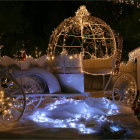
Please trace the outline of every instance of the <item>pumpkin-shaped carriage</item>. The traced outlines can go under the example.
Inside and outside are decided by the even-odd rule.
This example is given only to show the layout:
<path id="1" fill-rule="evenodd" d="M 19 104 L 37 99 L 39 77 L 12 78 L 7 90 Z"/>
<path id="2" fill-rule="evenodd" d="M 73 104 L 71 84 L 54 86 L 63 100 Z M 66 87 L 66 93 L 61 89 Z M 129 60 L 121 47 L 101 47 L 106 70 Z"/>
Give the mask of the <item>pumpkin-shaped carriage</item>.
<path id="1" fill-rule="evenodd" d="M 47 55 L 40 58 L 41 59 L 35 60 L 30 58 L 23 63 L 17 62 L 9 57 L 5 57 L 1 58 L 0 81 L 0 111 L 2 118 L 7 121 L 14 121 L 19 120 L 23 113 L 26 105 L 32 105 L 35 109 L 39 106 L 44 96 L 72 97 L 77 96 L 87 96 L 91 93 L 90 95 L 97 96 L 107 96 L 115 101 L 119 101 L 123 102 L 127 104 L 132 104 L 136 97 L 137 91 L 136 76 L 134 71 L 126 72 L 119 70 L 120 66 L 120 62 L 122 47 L 122 41 L 120 37 L 117 38 L 118 42 L 116 46 L 116 39 L 111 29 L 105 22 L 98 18 L 90 15 L 85 6 L 81 6 L 77 11 L 75 16 L 65 19 L 52 33 L 48 47 Z M 14 64 L 14 68 L 8 63 L 12 61 Z"/>

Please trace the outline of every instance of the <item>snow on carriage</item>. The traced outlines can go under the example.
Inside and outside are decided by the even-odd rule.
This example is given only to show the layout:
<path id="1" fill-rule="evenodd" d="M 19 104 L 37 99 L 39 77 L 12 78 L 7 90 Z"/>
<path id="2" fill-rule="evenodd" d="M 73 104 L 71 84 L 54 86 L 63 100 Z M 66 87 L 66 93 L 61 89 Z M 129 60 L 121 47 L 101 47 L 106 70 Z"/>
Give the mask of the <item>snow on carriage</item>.
<path id="1" fill-rule="evenodd" d="M 128 104 L 132 104 L 135 99 L 137 91 L 137 86 L 135 78 L 135 72 L 131 71 L 130 72 L 121 70 L 120 66 L 120 62 L 122 47 L 121 37 L 118 38 L 118 43 L 116 46 L 116 40 L 114 35 L 111 29 L 105 22 L 98 18 L 90 15 L 85 6 L 81 6 L 77 11 L 75 16 L 65 19 L 52 33 L 48 46 L 47 55 L 43 56 L 36 60 L 32 58 L 28 58 L 23 62 L 19 62 L 6 56 L 2 57 L 0 60 L 0 67 L 1 65 L 0 74 L 0 111 L 2 119 L 8 121 L 15 121 L 20 119 L 24 112 L 26 106 L 31 104 L 34 108 L 38 107 L 45 96 L 65 97 L 84 96 L 89 96 L 88 91 L 92 95 L 105 96 L 109 96 L 115 101 L 122 101 Z"/>

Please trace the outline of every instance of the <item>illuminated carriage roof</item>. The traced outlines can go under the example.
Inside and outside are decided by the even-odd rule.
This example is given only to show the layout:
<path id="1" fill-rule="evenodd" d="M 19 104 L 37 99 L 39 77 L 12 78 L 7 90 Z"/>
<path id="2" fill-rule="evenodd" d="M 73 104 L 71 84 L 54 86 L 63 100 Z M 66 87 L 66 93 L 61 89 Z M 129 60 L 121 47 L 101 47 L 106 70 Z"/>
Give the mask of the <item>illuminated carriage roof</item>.
<path id="1" fill-rule="evenodd" d="M 82 51 L 88 52 L 91 56 L 94 56 L 91 58 L 107 58 L 113 56 L 116 50 L 116 45 L 115 38 L 111 29 L 104 21 L 96 17 L 91 16 L 85 6 L 80 6 L 80 7 L 77 11 L 74 17 L 71 17 L 64 20 L 53 32 L 50 38 L 48 49 L 48 52 L 50 52 L 55 55 L 66 51 L 70 54 L 76 53 L 80 53 Z"/>

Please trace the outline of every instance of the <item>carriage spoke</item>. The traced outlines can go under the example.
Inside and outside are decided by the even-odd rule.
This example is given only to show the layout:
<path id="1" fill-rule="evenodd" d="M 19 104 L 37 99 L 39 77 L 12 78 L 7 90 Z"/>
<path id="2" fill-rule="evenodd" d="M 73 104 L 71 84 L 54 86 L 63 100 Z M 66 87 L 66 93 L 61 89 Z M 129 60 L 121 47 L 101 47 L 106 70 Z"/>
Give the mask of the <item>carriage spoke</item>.
<path id="1" fill-rule="evenodd" d="M 3 89 L 3 94 L 0 95 L 1 101 L 2 99 L 1 111 L 0 115 L 2 120 L 0 121 L 3 121 L 5 123 L 9 123 L 19 120 L 23 114 L 25 108 L 26 100 L 25 102 L 25 97 L 24 93 L 22 89 L 19 85 L 16 80 L 11 77 L 13 76 L 8 76 L 8 79 L 5 75 L 5 77 L 3 77 L 4 84 L 1 85 L 2 91 Z M 16 95 L 20 95 L 21 96 L 20 99 L 16 97 L 18 96 Z"/>
<path id="2" fill-rule="evenodd" d="M 19 81 L 19 83 L 22 87 L 24 91 L 26 94 L 31 93 L 29 94 L 39 93 L 39 94 L 43 93 L 44 90 L 43 87 L 42 83 L 37 77 L 33 76 L 26 76 L 24 77 L 23 75 L 22 80 L 24 82 L 20 83 Z M 27 98 L 27 102 L 28 106 L 31 106 L 34 108 L 37 108 L 41 102 L 42 98 L 43 97 L 29 97 L 31 98 Z M 29 108 L 31 107 L 27 107 Z"/>
<path id="3" fill-rule="evenodd" d="M 14 106 L 11 108 L 18 110 L 20 112 L 21 112 L 23 111 L 18 108 Z"/>
<path id="4" fill-rule="evenodd" d="M 113 92 L 112 97 L 113 95 L 113 100 L 119 102 L 124 103 L 126 105 L 131 105 L 135 99 L 136 97 L 137 91 L 136 86 L 136 82 L 134 78 L 129 74 L 124 74 L 120 76 L 116 81 L 113 88 Z"/>

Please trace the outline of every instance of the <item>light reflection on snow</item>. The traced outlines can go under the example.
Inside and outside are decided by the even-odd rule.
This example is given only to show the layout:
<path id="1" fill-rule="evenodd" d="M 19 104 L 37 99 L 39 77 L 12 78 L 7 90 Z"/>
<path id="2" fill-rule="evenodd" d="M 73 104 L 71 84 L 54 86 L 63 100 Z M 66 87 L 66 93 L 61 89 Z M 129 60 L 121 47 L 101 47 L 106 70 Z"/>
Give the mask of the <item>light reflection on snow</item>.
<path id="1" fill-rule="evenodd" d="M 96 130 L 94 129 L 94 125 L 91 127 L 87 127 L 86 124 L 87 126 L 86 122 L 96 122 L 97 125 L 101 125 L 103 122 L 108 121 L 107 116 L 112 115 L 119 113 L 118 109 L 112 102 L 105 98 L 100 99 L 90 98 L 83 100 L 78 100 L 62 98 L 61 100 L 57 100 L 53 103 L 48 104 L 45 108 L 36 110 L 33 114 L 34 115 L 29 116 L 30 118 L 31 119 L 36 122 L 45 124 L 50 127 L 53 128 L 72 128 L 76 129 L 82 134 L 89 134 L 96 133 Z M 113 126 L 110 128 L 115 131 L 115 127 Z M 100 102 L 101 104 L 101 105 L 99 104 Z"/>

